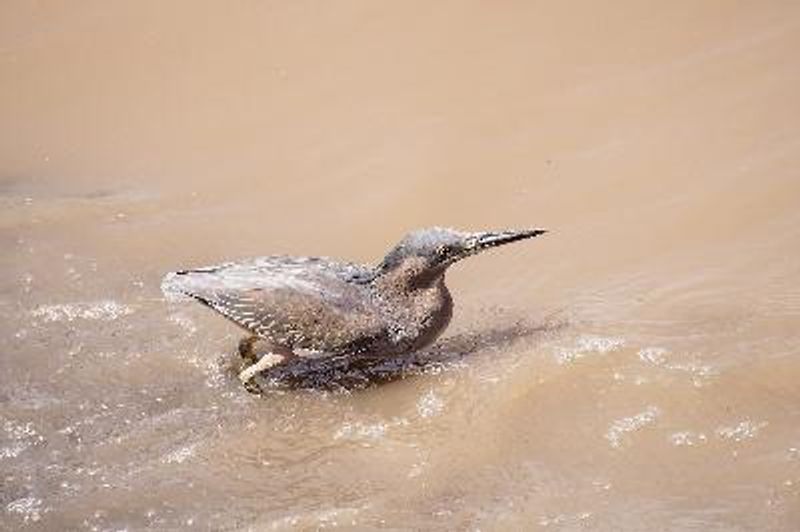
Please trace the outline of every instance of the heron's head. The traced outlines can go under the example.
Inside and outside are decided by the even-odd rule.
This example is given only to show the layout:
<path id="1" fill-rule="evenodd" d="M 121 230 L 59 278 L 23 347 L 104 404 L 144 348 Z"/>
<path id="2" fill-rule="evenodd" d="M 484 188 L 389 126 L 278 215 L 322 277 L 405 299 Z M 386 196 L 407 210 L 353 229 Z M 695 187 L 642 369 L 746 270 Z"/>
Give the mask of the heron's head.
<path id="1" fill-rule="evenodd" d="M 397 274 L 408 278 L 409 282 L 417 286 L 428 285 L 442 276 L 449 266 L 462 259 L 490 248 L 513 242 L 538 236 L 547 231 L 542 229 L 512 230 L 492 232 L 462 232 L 451 229 L 437 227 L 415 231 L 409 234 L 388 253 L 378 268 L 378 275 Z"/>

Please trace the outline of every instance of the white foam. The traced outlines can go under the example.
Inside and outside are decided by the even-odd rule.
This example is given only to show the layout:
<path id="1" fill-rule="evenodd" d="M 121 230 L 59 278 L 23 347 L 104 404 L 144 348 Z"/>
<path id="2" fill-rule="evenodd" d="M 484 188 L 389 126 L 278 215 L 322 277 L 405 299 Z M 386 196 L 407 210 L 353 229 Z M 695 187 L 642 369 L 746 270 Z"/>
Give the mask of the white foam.
<path id="1" fill-rule="evenodd" d="M 30 446 L 30 444 L 23 442 L 15 442 L 7 447 L 0 448 L 0 460 L 7 458 L 15 458 Z"/>
<path id="2" fill-rule="evenodd" d="M 334 433 L 334 439 L 365 440 L 378 440 L 384 437 L 390 428 L 408 424 L 407 420 L 403 418 L 394 418 L 388 422 L 366 423 L 358 422 L 352 423 L 346 422 Z"/>
<path id="3" fill-rule="evenodd" d="M 25 522 L 38 522 L 41 518 L 41 514 L 47 511 L 47 509 L 43 510 L 42 507 L 43 501 L 35 497 L 26 497 L 17 499 L 7 504 L 6 511 L 13 514 L 19 514 Z"/>
<path id="4" fill-rule="evenodd" d="M 3 429 L 7 436 L 12 442 L 10 446 L 0 448 L 0 460 L 7 458 L 15 458 L 30 447 L 38 443 L 44 442 L 44 437 L 38 433 L 31 422 L 23 424 L 12 421 L 5 421 L 3 425 Z"/>
<path id="5" fill-rule="evenodd" d="M 670 434 L 669 438 L 672 444 L 676 446 L 693 446 L 705 443 L 707 442 L 707 437 L 703 432 L 684 431 L 681 431 Z"/>
<path id="6" fill-rule="evenodd" d="M 667 349 L 659 347 L 648 347 L 638 350 L 638 357 L 643 361 L 668 370 L 687 373 L 691 376 L 694 386 L 699 387 L 703 386 L 709 378 L 715 376 L 718 372 L 713 366 L 692 361 L 686 362 L 669 362 L 667 356 L 669 352 Z"/>
<path id="7" fill-rule="evenodd" d="M 184 315 L 180 314 L 172 314 L 168 319 L 183 329 L 187 334 L 191 336 L 197 332 L 197 327 L 192 319 Z"/>
<path id="8" fill-rule="evenodd" d="M 712 377 L 718 374 L 718 371 L 713 366 L 705 364 L 701 364 L 694 362 L 686 362 L 688 363 L 665 364 L 665 368 L 676 371 L 685 372 L 691 376 L 693 385 L 696 387 L 701 387 Z"/>
<path id="9" fill-rule="evenodd" d="M 647 347 L 639 350 L 638 353 L 638 357 L 643 361 L 656 365 L 662 365 L 666 360 L 667 349 L 659 347 Z"/>
<path id="10" fill-rule="evenodd" d="M 594 515 L 590 512 L 581 512 L 574 514 L 557 514 L 553 516 L 544 516 L 539 519 L 539 524 L 544 527 L 547 527 L 553 525 L 568 525 L 566 524 L 582 525 L 582 522 L 587 520 Z"/>
<path id="11" fill-rule="evenodd" d="M 656 406 L 650 405 L 643 411 L 632 416 L 621 418 L 612 422 L 605 436 L 611 446 L 617 448 L 621 447 L 624 441 L 624 436 L 629 433 L 634 432 L 644 427 L 653 423 L 661 414 L 661 410 Z"/>
<path id="12" fill-rule="evenodd" d="M 38 307 L 31 312 L 32 316 L 42 319 L 47 322 L 69 321 L 70 322 L 79 319 L 89 320 L 110 321 L 132 314 L 134 311 L 133 307 L 115 302 L 110 300 L 94 302 L 61 304 L 45 305 Z"/>
<path id="13" fill-rule="evenodd" d="M 594 353 L 599 354 L 605 354 L 622 348 L 625 344 L 625 339 L 616 337 L 582 336 L 577 339 L 574 346 L 557 348 L 555 355 L 556 359 L 559 364 L 566 364 Z"/>
<path id="14" fill-rule="evenodd" d="M 194 445 L 190 445 L 176 449 L 162 457 L 161 462 L 166 464 L 173 463 L 182 463 L 191 457 L 194 456 L 196 448 L 196 444 L 192 444 Z"/>
<path id="15" fill-rule="evenodd" d="M 384 436 L 388 428 L 385 423 L 366 424 L 358 422 L 359 423 L 345 423 L 338 429 L 334 435 L 334 439 L 379 439 Z"/>
<path id="16" fill-rule="evenodd" d="M 416 406 L 419 415 L 424 418 L 435 416 L 441 412 L 444 407 L 444 403 L 442 399 L 436 395 L 435 391 L 431 390 L 418 399 Z"/>
<path id="17" fill-rule="evenodd" d="M 754 422 L 750 420 L 744 420 L 733 426 L 722 426 L 717 429 L 716 433 L 720 438 L 732 440 L 736 442 L 740 442 L 749 439 L 755 438 L 760 430 L 768 424 L 767 422 Z"/>

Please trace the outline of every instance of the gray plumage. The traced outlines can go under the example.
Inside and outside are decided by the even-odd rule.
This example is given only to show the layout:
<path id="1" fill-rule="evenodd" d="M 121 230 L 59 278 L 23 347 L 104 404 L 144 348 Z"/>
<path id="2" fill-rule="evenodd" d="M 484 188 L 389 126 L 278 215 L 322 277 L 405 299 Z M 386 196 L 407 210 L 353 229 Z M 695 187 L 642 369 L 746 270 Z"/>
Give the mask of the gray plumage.
<path id="1" fill-rule="evenodd" d="M 444 281 L 445 270 L 455 262 L 488 248 L 544 234 L 542 229 L 516 231 L 465 233 L 449 229 L 433 228 L 414 232 L 408 235 L 375 267 L 338 262 L 323 258 L 304 258 L 274 256 L 168 273 L 161 287 L 167 295 L 182 294 L 196 299 L 282 352 L 310 351 L 330 355 L 390 356 L 419 349 L 432 343 L 447 326 L 452 315 L 452 300 Z"/>

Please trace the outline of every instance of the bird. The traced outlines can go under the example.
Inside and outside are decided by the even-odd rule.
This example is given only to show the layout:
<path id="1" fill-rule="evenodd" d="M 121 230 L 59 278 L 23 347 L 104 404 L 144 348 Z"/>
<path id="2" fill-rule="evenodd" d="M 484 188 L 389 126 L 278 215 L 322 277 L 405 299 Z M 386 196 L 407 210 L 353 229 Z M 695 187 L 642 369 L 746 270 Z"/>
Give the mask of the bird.
<path id="1" fill-rule="evenodd" d="M 445 283 L 445 272 L 456 262 L 485 250 L 545 234 L 547 230 L 541 229 L 465 232 L 447 228 L 433 227 L 410 232 L 374 266 L 338 261 L 322 257 L 298 257 L 275 255 L 171 272 L 164 276 L 161 287 L 168 299 L 191 298 L 212 309 L 245 330 L 249 334 L 239 343 L 239 352 L 249 364 L 240 371 L 239 378 L 245 386 L 257 374 L 297 356 L 336 356 L 382 358 L 407 354 L 430 346 L 447 327 L 453 315 L 453 299 Z M 257 359 L 253 347 L 258 341 L 266 344 L 265 354 Z"/>

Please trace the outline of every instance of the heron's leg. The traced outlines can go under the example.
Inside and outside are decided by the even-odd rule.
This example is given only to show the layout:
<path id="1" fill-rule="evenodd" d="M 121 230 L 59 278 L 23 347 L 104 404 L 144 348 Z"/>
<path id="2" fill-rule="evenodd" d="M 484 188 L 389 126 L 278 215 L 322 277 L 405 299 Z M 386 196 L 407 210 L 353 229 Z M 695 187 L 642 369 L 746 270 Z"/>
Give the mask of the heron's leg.
<path id="1" fill-rule="evenodd" d="M 244 384 L 248 383 L 255 375 L 280 363 L 288 357 L 284 355 L 270 352 L 265 354 L 256 362 L 243 369 L 239 374 L 240 381 Z"/>

